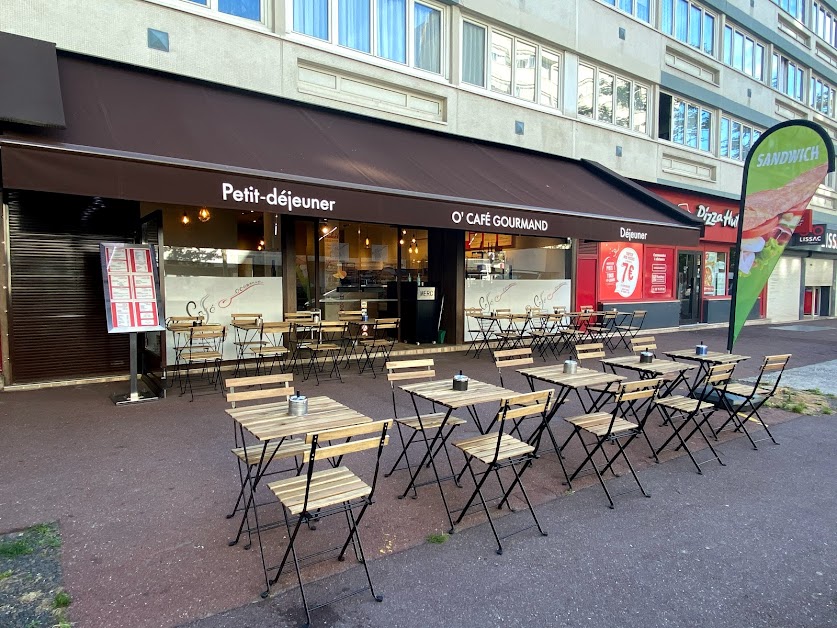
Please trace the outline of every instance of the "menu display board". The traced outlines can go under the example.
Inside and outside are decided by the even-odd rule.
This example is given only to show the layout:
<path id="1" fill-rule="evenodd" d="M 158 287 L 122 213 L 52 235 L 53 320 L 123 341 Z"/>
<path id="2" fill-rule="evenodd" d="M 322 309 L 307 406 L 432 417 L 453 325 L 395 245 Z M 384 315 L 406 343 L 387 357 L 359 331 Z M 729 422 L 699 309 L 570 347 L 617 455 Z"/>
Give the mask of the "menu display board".
<path id="1" fill-rule="evenodd" d="M 151 331 L 164 329 L 161 323 L 162 312 L 156 258 L 152 246 L 116 243 L 101 243 L 100 248 L 108 329 L 108 333 L 121 333 Z"/>
<path id="2" fill-rule="evenodd" d="M 622 242 L 600 243 L 599 300 L 604 302 L 616 299 L 640 299 L 642 295 L 642 267 L 643 245 Z"/>
<path id="3" fill-rule="evenodd" d="M 674 248 L 653 247 L 646 246 L 644 264 L 644 294 L 646 299 L 669 299 L 674 298 Z"/>

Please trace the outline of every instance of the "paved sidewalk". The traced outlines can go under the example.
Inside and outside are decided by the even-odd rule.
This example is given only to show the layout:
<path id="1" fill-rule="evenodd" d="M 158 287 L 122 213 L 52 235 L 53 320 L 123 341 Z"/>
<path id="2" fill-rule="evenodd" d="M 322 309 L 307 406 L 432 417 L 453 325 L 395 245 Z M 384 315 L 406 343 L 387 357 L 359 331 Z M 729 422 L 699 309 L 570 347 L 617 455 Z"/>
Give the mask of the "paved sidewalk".
<path id="1" fill-rule="evenodd" d="M 231 453 L 232 428 L 220 393 L 191 402 L 176 394 L 161 402 L 117 408 L 109 401 L 109 393 L 126 391 L 126 382 L 0 393 L 0 533 L 57 520 L 63 537 L 62 567 L 67 588 L 74 598 L 69 615 L 76 626 L 100 628 L 173 626 L 237 608 L 257 599 L 262 587 L 258 552 L 226 547 L 237 525 L 224 517 L 235 497 L 239 479 Z M 639 438 L 630 448 L 642 479 L 670 473 L 670 481 L 654 482 L 654 498 L 647 500 L 636 493 L 618 498 L 616 512 L 608 510 L 603 493 L 590 475 L 573 486 L 583 490 L 565 498 L 557 457 L 545 454 L 527 474 L 527 487 L 538 509 L 550 510 L 542 521 L 553 534 L 546 540 L 525 534 L 509 540 L 513 547 L 498 563 L 480 513 L 466 518 L 463 532 L 445 545 L 418 549 L 444 556 L 462 546 L 462 568 L 496 563 L 524 587 L 517 598 L 534 602 L 558 583 L 561 589 L 548 595 L 573 594 L 579 609 L 587 607 L 578 579 L 600 547 L 613 547 L 616 554 L 637 557 L 622 537 L 623 518 L 628 514 L 657 513 L 643 531 L 650 541 L 660 536 L 672 514 L 661 506 L 683 488 L 680 481 L 724 491 L 755 482 L 746 465 L 752 460 L 796 465 L 799 474 L 808 462 L 784 453 L 790 447 L 766 445 L 755 453 L 738 437 L 727 445 L 729 466 L 705 465 L 707 477 L 699 478 L 687 458 L 655 466 Z M 401 472 L 381 481 L 377 500 L 364 522 L 364 536 L 374 571 L 404 564 L 404 573 L 382 577 L 389 600 L 375 612 L 388 613 L 400 595 L 388 592 L 414 587 L 416 608 L 407 614 L 467 601 L 485 600 L 472 609 L 479 616 L 506 593 L 490 571 L 476 594 L 452 578 L 439 593 L 430 577 L 418 584 L 393 586 L 423 566 L 407 564 L 410 549 L 423 544 L 427 535 L 448 528 L 438 493 L 432 486 L 420 490 L 419 500 L 396 500 L 407 480 Z M 754 357 L 735 371 L 738 377 L 753 376 L 765 353 L 793 353 L 793 368 L 834 360 L 837 343 L 837 322 L 819 320 L 812 331 L 788 332 L 765 325 L 746 327 L 735 350 Z M 351 371 L 343 383 L 295 383 L 307 395 L 327 394 L 378 420 L 392 415 L 388 382 Z M 817 490 L 834 487 L 832 476 L 796 482 L 799 502 L 786 498 L 748 502 L 738 516 L 753 534 L 767 504 L 796 504 L 789 516 L 802 518 L 805 529 L 833 528 L 833 513 L 820 505 L 813 509 L 803 506 Z M 458 353 L 436 355 L 437 375 L 443 379 L 461 370 L 487 382 L 497 383 L 497 373 L 487 356 L 477 361 Z M 656 335 L 661 350 L 690 347 L 702 341 L 715 350 L 725 347 L 725 330 L 699 328 Z M 578 541 L 525 563 L 533 566 L 531 580 L 514 570 L 527 551 L 538 553 L 575 527 L 575 521 L 586 522 Z M 673 509 L 689 512 L 697 537 L 702 524 L 712 531 L 719 513 L 699 500 Z M 631 584 L 629 592 L 612 592 L 631 609 L 635 592 L 644 592 L 624 574 L 597 578 L 600 587 Z M 308 577 L 325 577 L 352 566 L 330 561 L 307 570 Z M 767 544 L 763 551 L 781 569 L 792 568 L 796 553 L 777 552 Z M 265 537 L 272 552 L 283 545 L 278 529 Z M 794 418 L 782 411 L 769 410 L 771 424 Z M 524 379 L 512 374 L 506 386 L 526 391 Z M 653 565 L 677 555 L 663 553 L 640 559 Z M 659 444 L 669 430 L 653 425 L 651 440 Z M 580 447 L 566 451 L 569 467 L 580 462 Z M 391 445 L 384 454 L 384 465 L 393 463 L 399 449 Z M 780 481 L 764 485 L 768 495 L 785 488 Z M 466 491 L 445 486 L 457 504 Z M 777 591 L 758 588 L 756 594 L 781 599 Z M 749 590 L 748 577 L 741 576 L 737 588 Z M 704 583 L 713 584 L 713 576 L 699 571 Z M 570 432 L 559 420 L 558 438 Z M 813 448 L 818 440 L 810 433 L 804 436 Z M 579 410 L 571 403 L 561 415 Z M 463 427 L 459 436 L 468 436 L 471 425 Z M 345 620 L 364 622 L 362 614 Z M 483 417 L 497 408 L 485 406 Z M 441 573 L 449 568 L 432 562 Z M 361 610 L 367 603 L 354 599 Z M 568 608 L 573 600 L 560 598 Z"/>
<path id="2" fill-rule="evenodd" d="M 834 473 L 834 453 L 837 449 L 837 424 L 832 417 L 805 417 L 775 427 L 780 446 L 766 446 L 756 453 L 742 438 L 721 446 L 729 465 L 699 477 L 685 458 L 645 470 L 642 477 L 653 498 L 623 500 L 614 512 L 602 507 L 599 489 L 592 487 L 542 506 L 538 512 L 547 523 L 548 538 L 529 530 L 509 540 L 502 556 L 495 555 L 490 531 L 484 524 L 455 535 L 444 545 L 426 544 L 373 562 L 370 569 L 385 602 L 378 604 L 366 593 L 313 613 L 312 626 L 424 628 L 429 625 L 483 628 L 487 626 L 624 627 L 816 627 L 837 626 L 837 478 Z M 280 596 L 187 625 L 191 628 L 291 627 L 304 619 L 297 588 Z M 326 595 L 364 576 L 360 567 L 307 588 L 309 596 Z"/>

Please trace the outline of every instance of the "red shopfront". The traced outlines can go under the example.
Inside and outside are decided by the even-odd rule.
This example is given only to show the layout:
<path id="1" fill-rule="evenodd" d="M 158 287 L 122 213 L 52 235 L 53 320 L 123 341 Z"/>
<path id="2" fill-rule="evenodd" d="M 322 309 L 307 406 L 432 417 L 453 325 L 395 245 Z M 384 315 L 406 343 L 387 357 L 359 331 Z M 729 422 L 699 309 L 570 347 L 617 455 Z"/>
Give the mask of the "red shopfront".
<path id="1" fill-rule="evenodd" d="M 659 186 L 645 185 L 652 191 L 704 221 L 705 232 L 698 245 L 692 248 L 658 245 L 647 245 L 641 242 L 587 242 L 579 245 L 577 307 L 594 304 L 603 309 L 617 308 L 623 311 L 647 310 L 646 327 L 668 327 L 702 322 L 713 323 L 729 321 L 732 250 L 736 240 L 738 220 L 738 202 Z M 760 313 L 760 309 L 754 309 L 754 314 Z"/>
<path id="2" fill-rule="evenodd" d="M 729 318 L 731 300 L 730 291 L 734 269 L 732 255 L 737 235 L 739 207 L 738 201 L 657 186 L 647 185 L 649 189 L 704 221 L 705 231 L 697 249 L 677 248 L 674 254 L 676 262 L 674 273 L 676 278 L 675 297 L 680 303 L 680 325 L 699 322 L 710 323 L 727 322 Z M 763 294 L 750 317 L 757 318 L 763 316 L 764 298 Z"/>

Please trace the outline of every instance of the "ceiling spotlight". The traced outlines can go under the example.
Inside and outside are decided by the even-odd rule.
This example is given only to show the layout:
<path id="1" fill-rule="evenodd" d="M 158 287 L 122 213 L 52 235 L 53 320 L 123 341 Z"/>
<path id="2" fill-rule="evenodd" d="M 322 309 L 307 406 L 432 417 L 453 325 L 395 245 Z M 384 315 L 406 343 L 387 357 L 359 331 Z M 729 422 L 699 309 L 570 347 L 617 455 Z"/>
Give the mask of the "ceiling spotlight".
<path id="1" fill-rule="evenodd" d="M 321 229 L 323 234 L 327 234 L 329 230 L 327 225 L 323 225 Z"/>
<path id="2" fill-rule="evenodd" d="M 185 211 L 184 212 L 181 221 L 183 225 L 187 225 L 190 223 L 190 219 Z"/>
<path id="3" fill-rule="evenodd" d="M 402 245 L 404 244 L 404 240 L 402 237 L 399 241 L 399 244 Z"/>
<path id="4" fill-rule="evenodd" d="M 201 207 L 198 212 L 198 219 L 202 222 L 206 222 L 210 220 L 211 214 L 210 210 L 206 207 Z"/>
<path id="5" fill-rule="evenodd" d="M 368 237 L 365 240 L 365 244 L 368 248 L 370 244 L 370 241 Z"/>

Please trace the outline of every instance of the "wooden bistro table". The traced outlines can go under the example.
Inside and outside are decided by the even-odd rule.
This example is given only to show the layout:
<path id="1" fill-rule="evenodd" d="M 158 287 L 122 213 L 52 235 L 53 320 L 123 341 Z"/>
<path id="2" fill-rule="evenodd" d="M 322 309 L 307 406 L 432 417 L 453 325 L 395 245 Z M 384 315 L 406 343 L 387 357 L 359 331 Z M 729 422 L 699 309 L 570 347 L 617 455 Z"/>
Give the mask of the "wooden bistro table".
<path id="1" fill-rule="evenodd" d="M 301 446 L 300 456 L 305 449 L 304 441 L 306 434 L 371 422 L 372 419 L 326 396 L 309 397 L 307 414 L 300 416 L 288 414 L 288 401 L 283 401 L 255 406 L 226 409 L 227 413 L 233 418 L 248 460 L 252 449 L 252 457 L 259 459 L 255 471 L 242 480 L 242 490 L 248 493 L 236 538 L 228 544 L 236 545 L 245 529 L 250 534 L 249 515 L 252 508 L 255 521 L 255 529 L 261 546 L 257 508 L 255 506 L 255 496 L 256 490 L 267 468 L 277 452 L 277 447 L 297 436 L 301 437 L 301 442 L 295 439 L 290 441 Z M 248 445 L 244 437 L 245 430 L 258 441 Z"/>
<path id="2" fill-rule="evenodd" d="M 708 373 L 711 366 L 721 364 L 738 363 L 750 358 L 750 356 L 720 352 L 718 351 L 710 351 L 703 355 L 697 355 L 694 348 L 663 352 L 673 360 L 683 360 L 697 362 L 699 370 L 695 376 L 693 385 L 689 387 L 691 392 L 699 385 L 701 381 Z"/>
<path id="3" fill-rule="evenodd" d="M 499 321 L 497 315 L 483 314 L 477 314 L 472 317 L 477 321 L 479 329 L 479 336 L 476 341 L 476 346 L 473 358 L 479 358 L 482 350 L 489 347 L 489 343 L 494 333 L 495 328 L 499 329 Z"/>
<path id="4" fill-rule="evenodd" d="M 682 383 L 688 385 L 686 378 L 686 372 L 697 367 L 697 365 L 655 358 L 649 363 L 641 363 L 639 354 L 619 357 L 601 359 L 600 362 L 609 367 L 613 373 L 617 367 L 633 371 L 639 374 L 640 379 L 664 378 L 663 394 L 669 394 Z M 670 376 L 675 376 L 671 379 L 664 379 Z"/>
<path id="5" fill-rule="evenodd" d="M 576 373 L 563 373 L 563 364 L 559 364 L 520 369 L 517 371 L 525 376 L 531 389 L 535 391 L 535 380 L 540 380 L 556 387 L 556 395 L 552 406 L 546 415 L 544 427 L 552 442 L 554 449 L 558 453 L 562 468 L 564 468 L 560 453 L 566 442 L 559 446 L 550 427 L 550 423 L 552 419 L 571 393 L 575 392 L 585 414 L 598 411 L 611 396 L 607 391 L 611 384 L 623 381 L 627 377 L 582 367 L 577 368 Z M 589 394 L 586 402 L 581 393 L 582 388 Z"/>
<path id="6" fill-rule="evenodd" d="M 416 398 L 422 398 L 446 409 L 446 413 L 432 440 L 428 440 L 427 434 L 423 427 L 420 431 L 426 446 L 426 451 L 422 460 L 416 467 L 408 485 L 400 498 L 404 498 L 411 489 L 415 491 L 417 477 L 422 468 L 429 463 L 432 469 L 452 530 L 454 526 L 441 483 L 445 479 L 456 479 L 457 475 L 440 479 L 434 460 L 433 452 L 453 411 L 466 407 L 482 435 L 492 426 L 489 424 L 484 431 L 475 407 L 477 404 L 499 402 L 503 399 L 520 394 L 515 391 L 472 379 L 468 380 L 468 391 L 453 390 L 452 379 L 446 379 L 402 385 L 401 389 L 410 394 L 417 418 L 422 421 Z"/>

